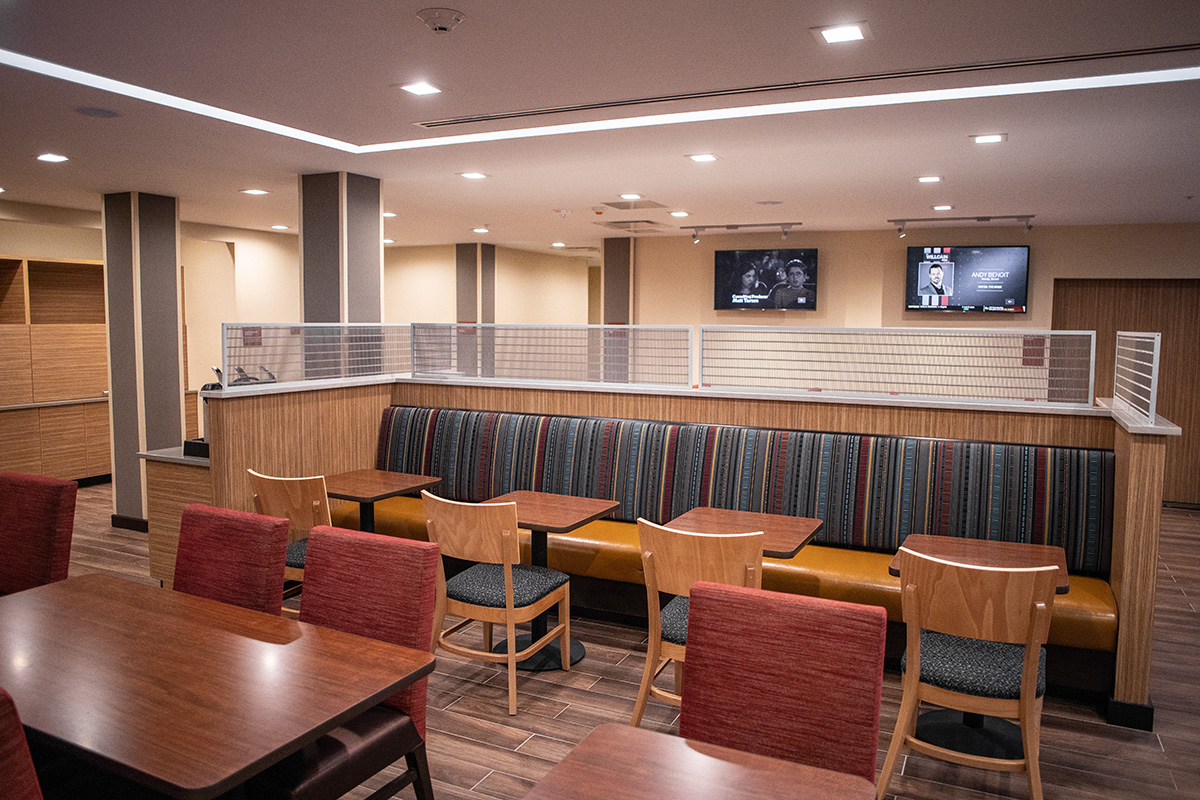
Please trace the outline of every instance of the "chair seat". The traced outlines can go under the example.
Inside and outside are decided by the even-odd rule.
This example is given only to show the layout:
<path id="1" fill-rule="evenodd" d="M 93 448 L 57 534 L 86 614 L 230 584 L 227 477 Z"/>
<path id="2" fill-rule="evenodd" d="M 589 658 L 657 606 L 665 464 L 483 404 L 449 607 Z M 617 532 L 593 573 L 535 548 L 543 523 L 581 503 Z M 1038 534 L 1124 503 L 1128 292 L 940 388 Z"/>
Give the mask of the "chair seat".
<path id="1" fill-rule="evenodd" d="M 506 603 L 503 565 L 482 563 L 474 565 L 446 581 L 446 593 L 449 598 L 459 602 L 492 608 L 504 608 Z M 512 567 L 513 579 L 514 607 L 528 606 L 542 599 L 568 582 L 569 578 L 565 573 L 543 567 L 517 564 Z"/>
<path id="2" fill-rule="evenodd" d="M 285 565 L 290 568 L 304 569 L 306 560 L 308 539 L 307 537 L 290 543 L 287 548 Z"/>
<path id="3" fill-rule="evenodd" d="M 964 638 L 927 630 L 921 630 L 921 682 L 947 690 L 982 697 L 1014 700 L 1020 698 L 1020 684 L 1024 653 L 1024 645 Z M 1046 690 L 1045 667 L 1046 652 L 1044 646 L 1040 650 L 1036 696 L 1041 697 Z M 907 653 L 901 659 L 901 671 L 906 670 Z"/>
<path id="4" fill-rule="evenodd" d="M 661 630 L 661 638 L 669 643 L 685 646 L 687 637 L 689 606 L 689 598 L 684 596 L 675 596 L 660 610 Z"/>
<path id="5" fill-rule="evenodd" d="M 380 705 L 367 711 L 334 730 L 255 777 L 246 785 L 247 796 L 269 800 L 334 800 L 423 744 L 421 738 L 410 716 L 391 707 Z"/>

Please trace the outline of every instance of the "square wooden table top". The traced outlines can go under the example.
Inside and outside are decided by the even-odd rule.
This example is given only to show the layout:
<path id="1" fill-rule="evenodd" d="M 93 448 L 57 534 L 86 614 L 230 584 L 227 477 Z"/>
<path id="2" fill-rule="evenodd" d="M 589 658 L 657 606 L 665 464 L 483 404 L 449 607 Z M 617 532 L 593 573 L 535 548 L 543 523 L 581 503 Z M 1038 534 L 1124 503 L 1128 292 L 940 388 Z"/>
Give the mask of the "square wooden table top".
<path id="1" fill-rule="evenodd" d="M 441 483 L 441 478 L 375 469 L 361 469 L 326 476 L 326 493 L 331 498 L 364 502 L 374 502 L 394 496 L 416 493 L 423 489 L 429 489 Z"/>
<path id="2" fill-rule="evenodd" d="M 787 798 L 791 800 L 869 800 L 875 797 L 875 787 L 864 778 L 709 744 L 621 724 L 609 723 L 597 727 L 525 795 L 525 800 L 701 800 L 764 800 L 768 798 Z"/>
<path id="3" fill-rule="evenodd" d="M 1069 590 L 1069 579 L 1064 548 L 1056 546 L 922 534 L 909 534 L 901 546 L 919 554 L 950 561 L 978 566 L 1013 569 L 1048 566 L 1052 565 L 1058 567 L 1056 594 L 1066 594 Z M 900 575 L 899 552 L 889 564 L 889 574 Z"/>
<path id="4" fill-rule="evenodd" d="M 604 516 L 620 505 L 617 501 L 540 492 L 520 490 L 493 497 L 485 503 L 515 502 L 517 506 L 518 524 L 533 531 L 556 533 L 565 533 Z"/>
<path id="5" fill-rule="evenodd" d="M 0 684 L 10 692 L 26 727 L 62 744 L 103 767 L 171 796 L 202 800 L 219 795 L 433 670 L 432 654 L 101 574 L 88 574 L 0 598 Z"/>
<path id="6" fill-rule="evenodd" d="M 764 556 L 784 559 L 793 557 L 803 547 L 813 539 L 823 525 L 822 521 L 818 519 L 775 514 L 703 507 L 696 507 L 665 524 L 675 529 L 698 533 L 737 533 L 763 531 L 765 535 L 763 552 Z"/>

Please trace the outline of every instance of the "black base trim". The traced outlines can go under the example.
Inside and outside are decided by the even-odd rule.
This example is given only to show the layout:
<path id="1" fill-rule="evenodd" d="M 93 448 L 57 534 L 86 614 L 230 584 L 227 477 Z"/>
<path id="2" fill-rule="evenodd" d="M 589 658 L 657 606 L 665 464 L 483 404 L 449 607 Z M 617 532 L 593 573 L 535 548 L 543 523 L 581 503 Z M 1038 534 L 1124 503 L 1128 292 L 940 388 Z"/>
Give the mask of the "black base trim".
<path id="1" fill-rule="evenodd" d="M 1154 708 L 1152 703 L 1141 704 L 1118 701 L 1111 697 L 1109 697 L 1106 716 L 1107 723 L 1140 730 L 1153 731 Z"/>
<path id="2" fill-rule="evenodd" d="M 104 484 L 113 482 L 111 474 L 105 474 L 76 479 L 76 482 L 79 487 L 83 487 Z"/>
<path id="3" fill-rule="evenodd" d="M 146 533 L 148 532 L 148 521 L 140 518 L 129 517 L 116 514 L 111 515 L 111 525 L 112 527 Z"/>

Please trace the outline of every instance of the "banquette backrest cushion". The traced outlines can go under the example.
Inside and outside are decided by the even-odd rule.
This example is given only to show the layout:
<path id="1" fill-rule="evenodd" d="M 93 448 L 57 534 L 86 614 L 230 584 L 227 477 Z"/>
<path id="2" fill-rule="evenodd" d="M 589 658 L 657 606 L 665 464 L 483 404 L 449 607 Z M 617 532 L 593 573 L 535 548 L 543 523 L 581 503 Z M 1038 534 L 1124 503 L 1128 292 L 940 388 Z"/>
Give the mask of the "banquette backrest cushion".
<path id="1" fill-rule="evenodd" d="M 911 532 L 1052 544 L 1064 547 L 1071 573 L 1106 577 L 1110 568 L 1114 454 L 1106 450 L 660 422 L 393 406 L 383 412 L 377 458 L 377 468 L 443 477 L 441 492 L 452 499 L 475 502 L 520 489 L 612 499 L 621 503 L 612 518 L 632 523 L 640 516 L 662 525 L 693 507 L 706 506 L 814 517 L 825 521 L 816 541 L 827 545 L 890 552 Z"/>

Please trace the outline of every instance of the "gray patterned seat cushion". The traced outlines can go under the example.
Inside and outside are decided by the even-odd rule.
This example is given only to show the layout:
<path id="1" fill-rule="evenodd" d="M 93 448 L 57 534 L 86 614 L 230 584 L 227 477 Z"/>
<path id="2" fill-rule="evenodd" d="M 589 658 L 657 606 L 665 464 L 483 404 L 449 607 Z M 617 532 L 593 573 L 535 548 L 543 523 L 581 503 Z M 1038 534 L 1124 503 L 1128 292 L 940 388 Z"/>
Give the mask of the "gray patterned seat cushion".
<path id="1" fill-rule="evenodd" d="M 686 645 L 689 605 L 689 598 L 682 596 L 674 596 L 662 609 L 660 613 L 661 627 L 661 638 L 666 641 L 683 646 Z"/>
<path id="2" fill-rule="evenodd" d="M 964 638 L 927 630 L 921 630 L 921 682 L 952 691 L 983 697 L 1003 699 L 1018 699 L 1020 695 L 1020 684 L 1024 653 L 1023 645 Z M 1038 698 L 1045 693 L 1045 667 L 1046 651 L 1043 646 L 1040 652 L 1036 692 Z M 907 653 L 901 659 L 901 671 L 906 670 Z"/>
<path id="3" fill-rule="evenodd" d="M 503 567 L 498 564 L 476 564 L 447 580 L 446 585 L 447 596 L 456 601 L 493 608 L 505 608 L 505 589 Z M 564 573 L 544 567 L 528 565 L 513 565 L 514 607 L 523 607 L 533 604 L 568 582 L 569 577 Z"/>
<path id="4" fill-rule="evenodd" d="M 288 544 L 286 552 L 285 563 L 287 567 L 301 569 L 305 567 L 307 544 L 307 537 Z"/>

